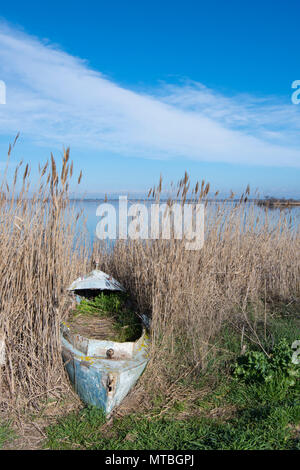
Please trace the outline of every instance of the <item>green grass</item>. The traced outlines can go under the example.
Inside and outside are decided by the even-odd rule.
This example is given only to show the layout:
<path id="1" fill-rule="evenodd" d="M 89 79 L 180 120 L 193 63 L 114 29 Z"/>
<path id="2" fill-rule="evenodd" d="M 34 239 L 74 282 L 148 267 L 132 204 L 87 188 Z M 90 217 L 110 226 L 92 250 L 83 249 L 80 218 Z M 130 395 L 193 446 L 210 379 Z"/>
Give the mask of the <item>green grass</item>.
<path id="1" fill-rule="evenodd" d="M 74 317 L 79 314 L 89 316 L 98 316 L 104 318 L 111 318 L 114 320 L 113 327 L 114 332 L 113 336 L 107 338 L 110 340 L 121 342 L 134 341 L 142 335 L 142 326 L 136 313 L 127 307 L 126 303 L 128 299 L 126 294 L 117 292 L 106 293 L 102 293 L 91 299 L 84 299 L 76 306 L 76 310 L 74 312 Z"/>
<path id="2" fill-rule="evenodd" d="M 255 375 L 253 380 L 223 376 L 213 391 L 191 406 L 184 402 L 175 403 L 164 418 L 156 418 L 158 412 L 163 403 L 163 397 L 157 396 L 154 401 L 153 416 L 147 419 L 141 414 L 134 414 L 114 421 L 112 427 L 104 427 L 105 419 L 102 413 L 94 408 L 83 409 L 79 414 L 71 414 L 54 426 L 48 429 L 46 447 L 53 449 L 71 449 L 75 448 L 104 450 L 109 449 L 115 450 L 122 449 L 137 450 L 141 449 L 158 450 L 212 450 L 216 449 L 250 450 L 254 449 L 261 450 L 300 449 L 299 432 L 296 427 L 300 425 L 300 388 L 299 380 L 294 383 L 287 381 L 285 375 L 279 373 L 280 367 L 271 381 L 261 381 Z M 188 412 L 188 418 L 180 419 L 182 412 Z M 217 417 L 213 416 L 217 409 Z"/>
<path id="3" fill-rule="evenodd" d="M 300 421 L 299 387 L 283 389 L 279 383 L 270 390 L 265 384 L 245 386 L 230 380 L 222 384 L 211 394 L 197 404 L 201 416 L 191 416 L 187 419 L 178 419 L 178 413 L 182 412 L 182 407 L 175 405 L 173 409 L 169 411 L 168 416 L 161 418 L 146 418 L 139 414 L 135 414 L 114 421 L 113 425 L 109 427 L 104 427 L 105 419 L 102 413 L 94 408 L 86 408 L 78 414 L 73 413 L 54 426 L 47 429 L 48 438 L 45 447 L 53 449 L 62 449 L 135 450 L 145 449 L 154 450 L 196 450 L 233 449 L 237 450 L 266 449 L 274 450 L 287 449 L 300 449 L 299 437 L 297 438 L 295 427 Z M 235 407 L 234 416 L 229 419 L 222 418 L 222 409 L 226 413 L 226 408 Z M 208 416 L 211 409 L 221 409 L 221 417 L 217 418 Z"/>
<path id="4" fill-rule="evenodd" d="M 224 329 L 218 343 L 220 353 L 213 357 L 209 366 L 210 373 L 195 376 L 192 383 L 195 389 L 201 390 L 211 384 L 211 391 L 202 398 L 192 402 L 187 399 L 173 404 L 162 416 L 158 415 L 164 405 L 164 397 L 158 394 L 154 396 L 151 414 L 147 418 L 142 414 L 136 413 L 113 421 L 112 425 L 106 427 L 104 414 L 94 408 L 87 408 L 78 413 L 72 413 L 47 430 L 46 448 L 59 449 L 138 450 L 142 449 L 155 450 L 255 450 L 300 450 L 300 365 L 291 365 L 291 343 L 300 336 L 297 321 L 282 317 L 273 318 L 267 343 L 269 356 L 265 356 L 258 347 L 249 341 L 246 354 L 240 357 L 240 337 L 229 326 Z"/>
<path id="5" fill-rule="evenodd" d="M 15 436 L 15 435 L 11 427 L 9 422 L 1 422 L 0 425 L 0 449 L 2 449 L 3 445 L 7 442 L 11 441 Z"/>

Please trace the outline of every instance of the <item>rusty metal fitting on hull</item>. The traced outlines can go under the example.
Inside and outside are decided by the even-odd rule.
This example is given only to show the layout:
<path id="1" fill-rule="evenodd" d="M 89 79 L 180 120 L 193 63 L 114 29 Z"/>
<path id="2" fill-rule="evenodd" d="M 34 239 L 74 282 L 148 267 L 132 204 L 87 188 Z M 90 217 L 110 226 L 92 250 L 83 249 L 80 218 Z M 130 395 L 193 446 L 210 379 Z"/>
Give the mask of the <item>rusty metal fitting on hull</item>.
<path id="1" fill-rule="evenodd" d="M 109 349 L 106 351 L 106 355 L 108 359 L 112 359 L 112 358 L 114 355 L 114 351 L 113 349 Z"/>

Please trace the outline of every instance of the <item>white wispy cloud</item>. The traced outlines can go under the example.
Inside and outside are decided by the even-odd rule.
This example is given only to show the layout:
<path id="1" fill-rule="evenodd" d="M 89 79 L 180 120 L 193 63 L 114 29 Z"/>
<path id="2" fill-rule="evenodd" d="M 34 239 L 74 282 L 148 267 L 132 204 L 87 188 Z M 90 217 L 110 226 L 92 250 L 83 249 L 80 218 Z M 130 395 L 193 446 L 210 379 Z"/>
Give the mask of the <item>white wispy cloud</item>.
<path id="1" fill-rule="evenodd" d="M 92 150 L 110 151 L 126 156 L 135 156 L 145 158 L 168 158 L 177 157 L 208 161 L 230 162 L 250 164 L 300 166 L 300 109 L 295 105 L 284 105 L 275 99 L 260 99 L 245 95 L 228 97 L 207 88 L 200 83 L 186 82 L 176 86 L 164 84 L 158 89 L 140 93 L 123 88 L 98 72 L 92 70 L 84 60 L 72 56 L 51 45 L 13 29 L 5 24 L 0 24 L 0 78 L 7 83 L 7 105 L 0 105 L 0 133 L 4 135 L 20 132 L 32 140 L 34 144 L 60 147 L 64 145 Z"/>

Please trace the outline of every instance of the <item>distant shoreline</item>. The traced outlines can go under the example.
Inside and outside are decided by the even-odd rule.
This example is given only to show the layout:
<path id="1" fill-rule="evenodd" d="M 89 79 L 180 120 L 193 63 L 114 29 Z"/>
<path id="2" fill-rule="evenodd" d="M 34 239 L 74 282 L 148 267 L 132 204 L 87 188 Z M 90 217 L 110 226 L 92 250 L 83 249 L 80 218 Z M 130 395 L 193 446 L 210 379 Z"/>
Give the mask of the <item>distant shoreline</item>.
<path id="1" fill-rule="evenodd" d="M 277 199 L 273 198 L 267 199 L 255 199 L 249 198 L 246 202 L 251 203 L 255 203 L 259 205 L 270 205 L 274 204 L 291 205 L 300 206 L 300 200 L 290 199 Z M 98 198 L 70 198 L 70 202 L 92 202 L 107 201 L 105 202 L 114 201 L 118 201 L 118 197 L 107 198 L 107 199 L 100 197 Z M 240 201 L 240 198 L 236 198 L 232 199 L 228 198 L 206 198 L 205 201 L 208 202 L 231 202 L 236 203 Z M 144 200 L 148 202 L 157 202 L 153 197 L 153 199 L 145 197 L 135 198 L 128 197 L 128 201 L 139 201 Z M 167 202 L 170 198 L 160 198 L 160 202 Z M 193 202 L 193 199 L 186 198 L 186 202 Z M 176 198 L 173 199 L 176 200 Z"/>
<path id="2" fill-rule="evenodd" d="M 258 200 L 256 205 L 260 206 L 272 208 L 282 208 L 295 207 L 300 206 L 300 200 L 289 199 L 285 199 L 267 198 L 269 199 Z"/>
<path id="3" fill-rule="evenodd" d="M 279 208 L 287 208 L 300 207 L 300 199 L 285 199 L 275 198 L 255 199 L 250 198 L 243 201 L 241 198 L 232 198 L 234 199 L 226 198 L 206 198 L 200 202 L 207 203 L 231 203 L 236 204 L 240 202 L 244 202 L 248 204 L 255 204 L 260 207 Z M 115 197 L 109 198 L 101 198 L 103 197 L 95 198 L 69 198 L 70 203 L 89 203 L 118 202 L 119 199 Z M 138 198 L 134 198 L 128 197 L 128 202 L 139 202 L 144 201 L 148 203 L 154 203 L 158 202 L 163 203 L 167 203 L 169 200 L 169 198 L 160 198 L 159 201 L 155 199 L 144 197 Z M 195 203 L 194 199 L 185 198 L 185 203 Z M 6 202 L 10 202 L 13 200 L 10 198 L 5 198 Z M 29 197 L 25 199 L 30 202 L 33 198 Z M 176 198 L 174 197 L 173 201 L 175 202 Z M 14 198 L 16 201 L 17 197 Z M 176 202 L 180 202 L 179 200 Z"/>

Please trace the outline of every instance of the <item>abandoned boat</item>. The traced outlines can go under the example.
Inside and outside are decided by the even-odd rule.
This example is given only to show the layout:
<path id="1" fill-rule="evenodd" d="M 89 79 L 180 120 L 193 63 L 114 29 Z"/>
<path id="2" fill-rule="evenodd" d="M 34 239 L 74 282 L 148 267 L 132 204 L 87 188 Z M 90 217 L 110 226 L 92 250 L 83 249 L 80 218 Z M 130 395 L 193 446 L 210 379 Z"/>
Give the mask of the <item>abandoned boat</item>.
<path id="1" fill-rule="evenodd" d="M 76 392 L 85 403 L 101 408 L 108 416 L 116 406 L 118 406 L 135 384 L 147 365 L 148 359 L 149 338 L 146 331 L 145 324 L 142 324 L 140 337 L 134 341 L 119 342 L 108 339 L 96 339 L 91 335 L 82 335 L 75 331 L 64 321 L 61 328 L 62 354 L 66 370 Z M 102 292 L 115 291 L 125 292 L 124 287 L 117 281 L 102 271 L 94 270 L 88 275 L 74 281 L 68 290 L 74 293 L 78 302 L 83 298 L 88 298 Z"/>

